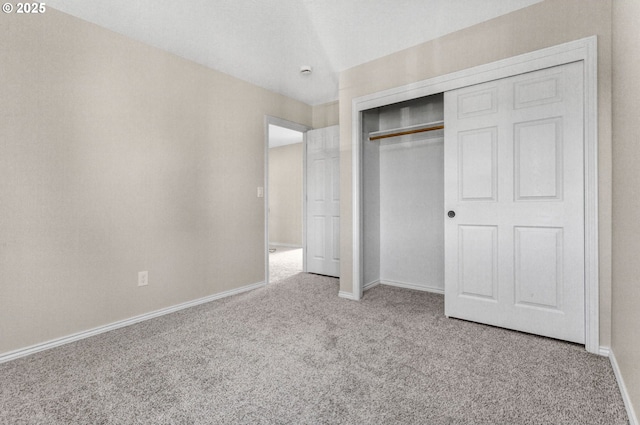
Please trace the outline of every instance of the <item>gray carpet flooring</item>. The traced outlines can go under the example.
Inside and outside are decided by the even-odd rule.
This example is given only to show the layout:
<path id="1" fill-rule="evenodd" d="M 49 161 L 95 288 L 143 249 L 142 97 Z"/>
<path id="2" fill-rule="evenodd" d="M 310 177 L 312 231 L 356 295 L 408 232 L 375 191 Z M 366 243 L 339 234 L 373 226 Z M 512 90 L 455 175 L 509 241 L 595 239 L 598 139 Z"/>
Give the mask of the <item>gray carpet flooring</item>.
<path id="1" fill-rule="evenodd" d="M 315 275 L 300 274 L 265 288 L 223 299 L 0 365 L 0 424 L 23 424 L 624 424 L 628 421 L 608 359 L 587 353 L 581 346 L 443 317 L 443 296 L 382 286 L 371 289 L 360 303 L 337 298 L 338 280 Z"/>

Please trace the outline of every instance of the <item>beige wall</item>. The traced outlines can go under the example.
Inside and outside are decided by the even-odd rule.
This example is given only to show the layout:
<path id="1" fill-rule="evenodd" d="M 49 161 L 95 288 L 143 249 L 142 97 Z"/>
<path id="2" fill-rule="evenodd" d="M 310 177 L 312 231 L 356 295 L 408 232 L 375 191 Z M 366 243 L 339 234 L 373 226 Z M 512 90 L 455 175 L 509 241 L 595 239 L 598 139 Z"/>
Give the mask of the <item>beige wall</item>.
<path id="1" fill-rule="evenodd" d="M 277 243 L 289 245 L 302 246 L 303 240 L 302 236 L 303 210 L 303 143 L 298 143 L 269 149 L 269 240 L 271 244 Z"/>
<path id="2" fill-rule="evenodd" d="M 613 172 L 613 277 L 612 297 L 612 349 L 618 364 L 636 414 L 640 413 L 640 238 L 640 133 L 638 131 L 638 117 L 640 113 L 640 56 L 638 44 L 640 37 L 640 3 L 636 0 L 614 0 L 613 5 Z"/>
<path id="3" fill-rule="evenodd" d="M 194 299 L 251 284 L 264 281 L 264 202 L 256 196 L 256 187 L 264 185 L 264 114 L 311 126 L 312 112 L 309 106 L 208 69 L 48 8 L 45 15 L 3 16 L 0 43 L 0 97 L 3 105 L 0 119 L 0 354 Z M 149 286 L 137 288 L 137 271 L 149 270 Z"/>
<path id="4" fill-rule="evenodd" d="M 335 101 L 324 104 L 313 106 L 312 115 L 312 124 L 314 129 L 322 128 L 339 124 L 339 102 Z"/>
<path id="5" fill-rule="evenodd" d="M 570 41 L 594 35 L 598 35 L 599 158 L 600 290 L 600 344 L 606 346 L 610 345 L 611 289 L 611 47 L 611 2 L 599 0 L 548 0 L 472 27 L 356 67 L 340 74 L 340 86 L 341 158 L 341 270 L 340 291 L 352 292 L 352 199 L 351 110 L 353 98 L 400 86 Z"/>

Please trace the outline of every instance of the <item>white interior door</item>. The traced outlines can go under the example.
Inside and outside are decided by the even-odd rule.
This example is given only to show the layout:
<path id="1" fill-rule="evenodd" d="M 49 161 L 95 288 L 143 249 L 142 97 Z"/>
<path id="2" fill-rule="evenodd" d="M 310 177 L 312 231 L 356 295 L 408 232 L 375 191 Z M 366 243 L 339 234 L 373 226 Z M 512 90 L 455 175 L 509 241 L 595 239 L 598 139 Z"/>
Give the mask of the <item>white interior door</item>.
<path id="1" fill-rule="evenodd" d="M 449 214 L 445 221 L 445 315 L 580 343 L 585 342 L 584 283 L 583 88 L 583 63 L 570 64 L 460 89 L 445 93 L 445 214 Z"/>
<path id="2" fill-rule="evenodd" d="M 339 131 L 339 126 L 307 131 L 307 239 L 306 272 L 338 277 L 340 268 L 340 254 L 339 249 L 340 227 Z"/>

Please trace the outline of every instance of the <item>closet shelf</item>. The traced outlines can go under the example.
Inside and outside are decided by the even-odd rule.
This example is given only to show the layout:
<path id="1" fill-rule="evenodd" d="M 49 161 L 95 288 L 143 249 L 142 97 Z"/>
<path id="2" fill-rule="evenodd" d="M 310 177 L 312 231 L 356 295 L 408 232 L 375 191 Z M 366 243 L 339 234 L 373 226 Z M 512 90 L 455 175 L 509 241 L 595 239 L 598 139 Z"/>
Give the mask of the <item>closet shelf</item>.
<path id="1" fill-rule="evenodd" d="M 444 121 L 437 121 L 410 126 L 372 132 L 369 133 L 369 140 L 374 141 L 389 138 L 419 133 L 444 129 Z"/>

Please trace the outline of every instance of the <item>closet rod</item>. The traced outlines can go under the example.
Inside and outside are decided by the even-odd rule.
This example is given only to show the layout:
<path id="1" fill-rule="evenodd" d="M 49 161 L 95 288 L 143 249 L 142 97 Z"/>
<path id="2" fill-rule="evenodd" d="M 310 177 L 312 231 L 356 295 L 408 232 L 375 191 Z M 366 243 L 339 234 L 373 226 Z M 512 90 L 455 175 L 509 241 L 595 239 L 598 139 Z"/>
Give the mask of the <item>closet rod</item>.
<path id="1" fill-rule="evenodd" d="M 371 141 L 379 140 L 381 139 L 401 136 L 431 131 L 444 129 L 444 125 L 437 125 L 424 128 L 410 130 L 402 131 L 394 133 L 379 135 L 373 136 L 368 139 Z"/>

